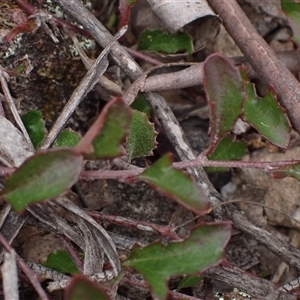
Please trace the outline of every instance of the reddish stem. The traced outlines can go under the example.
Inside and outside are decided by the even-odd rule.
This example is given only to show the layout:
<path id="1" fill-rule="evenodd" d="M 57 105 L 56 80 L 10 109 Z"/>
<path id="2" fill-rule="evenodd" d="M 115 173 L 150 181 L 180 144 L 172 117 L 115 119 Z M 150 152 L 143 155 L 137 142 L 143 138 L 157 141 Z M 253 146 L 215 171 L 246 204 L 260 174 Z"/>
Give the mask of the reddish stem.
<path id="1" fill-rule="evenodd" d="M 208 160 L 205 158 L 198 158 L 193 160 L 178 162 L 173 163 L 173 167 L 179 169 L 183 169 L 187 168 L 200 166 L 205 167 L 217 167 L 240 168 L 244 168 L 263 169 L 270 172 L 273 169 L 283 167 L 287 167 L 294 164 L 300 163 L 300 160 L 273 161 L 218 161 Z"/>
<path id="2" fill-rule="evenodd" d="M 240 168 L 245 168 L 262 169 L 268 172 L 276 172 L 278 168 L 286 167 L 300 163 L 300 160 L 271 161 L 257 162 L 259 161 L 214 161 L 201 158 L 202 159 L 196 158 L 198 159 L 172 163 L 172 166 L 177 169 L 183 169 L 196 167 L 200 166 L 205 167 L 217 167 Z M 82 171 L 80 175 L 79 179 L 91 180 L 98 179 L 106 179 L 127 180 L 131 178 L 135 178 L 145 170 L 144 168 L 137 168 L 136 169 L 124 170 L 110 170 L 88 171 Z M 17 169 L 14 168 L 0 167 L 0 176 L 3 177 L 10 175 Z"/>
<path id="3" fill-rule="evenodd" d="M 27 1 L 23 0 L 15 0 L 15 3 L 24 11 L 29 15 L 35 14 L 38 10 L 38 9 L 28 3 Z"/>
<path id="4" fill-rule="evenodd" d="M 0 168 L 0 176 L 2 177 L 6 177 L 14 173 L 16 169 L 15 168 L 1 167 Z"/>
<path id="5" fill-rule="evenodd" d="M 66 28 L 72 31 L 80 34 L 87 37 L 91 37 L 91 36 L 87 31 L 69 23 L 61 19 L 54 16 L 53 17 L 53 18 L 57 25 L 63 28 Z M 38 12 L 39 10 L 35 7 L 29 4 L 27 1 L 23 0 L 15 0 L 16 4 L 22 9 L 29 15 L 32 15 Z"/>
<path id="6" fill-rule="evenodd" d="M 151 57 L 140 52 L 127 47 L 124 47 L 128 53 L 132 55 L 132 56 L 136 58 L 141 59 L 154 65 L 159 65 L 163 64 L 162 62 Z"/>
<path id="7" fill-rule="evenodd" d="M 172 163 L 172 166 L 177 169 L 183 169 L 196 167 L 200 166 L 205 167 L 217 167 L 240 168 L 245 168 L 262 169 L 268 172 L 276 171 L 277 168 L 286 167 L 299 163 L 300 163 L 300 160 L 274 161 L 276 162 L 270 161 L 261 162 L 253 161 L 214 161 L 201 158 L 196 158 L 198 159 Z M 85 171 L 81 172 L 80 179 L 87 179 L 91 180 L 96 179 L 110 179 L 125 180 L 132 177 L 135 177 L 142 173 L 145 169 L 144 168 L 125 170 L 121 170 L 89 171 Z M 1 173 L 1 167 L 0 170 Z"/>
<path id="8" fill-rule="evenodd" d="M 181 240 L 181 236 L 180 238 L 173 230 L 173 227 L 170 225 L 164 226 L 146 222 L 118 216 L 108 215 L 100 213 L 94 211 L 86 210 L 87 213 L 91 216 L 96 219 L 98 219 L 119 225 L 122 225 L 128 227 L 134 228 L 145 231 L 157 233 L 165 237 L 167 237 L 173 240 Z"/>
<path id="9" fill-rule="evenodd" d="M 36 274 L 31 270 L 20 256 L 16 253 L 16 259 L 19 266 L 26 275 L 37 292 L 42 300 L 49 300 L 48 296 L 42 288 L 40 284 Z M 0 232 L 0 242 L 5 249 L 5 250 L 9 252 L 13 251 L 13 249 L 8 242 Z"/>

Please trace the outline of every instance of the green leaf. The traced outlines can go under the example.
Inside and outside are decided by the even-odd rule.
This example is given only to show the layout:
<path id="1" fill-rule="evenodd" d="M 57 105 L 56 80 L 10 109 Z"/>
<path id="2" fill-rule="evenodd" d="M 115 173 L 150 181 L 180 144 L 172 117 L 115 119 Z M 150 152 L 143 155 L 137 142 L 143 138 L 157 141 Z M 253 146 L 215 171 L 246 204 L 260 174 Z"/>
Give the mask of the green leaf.
<path id="1" fill-rule="evenodd" d="M 152 109 L 150 105 L 146 99 L 142 94 L 139 94 L 132 104 L 130 106 L 131 108 L 144 113 L 146 114 L 149 119 L 151 117 Z"/>
<path id="2" fill-rule="evenodd" d="M 130 129 L 130 133 L 128 137 L 127 145 L 128 151 L 128 155 L 130 160 L 137 157 L 153 155 L 152 150 L 156 148 L 156 138 L 157 134 L 155 131 L 153 123 L 150 123 L 145 113 L 140 112 L 135 110 L 132 111 L 132 116 Z"/>
<path id="3" fill-rule="evenodd" d="M 203 277 L 201 276 L 197 276 L 187 275 L 189 276 L 185 276 L 180 282 L 177 288 L 177 290 L 180 290 L 184 288 L 192 287 L 198 283 L 202 280 L 203 280 Z"/>
<path id="4" fill-rule="evenodd" d="M 44 139 L 44 135 L 45 123 L 40 112 L 33 110 L 24 114 L 21 118 L 27 131 L 30 138 L 35 149 L 37 149 L 40 144 L 43 140 Z"/>
<path id="5" fill-rule="evenodd" d="M 247 144 L 243 141 L 235 141 L 233 142 L 230 137 L 231 136 L 225 135 L 219 142 L 216 146 L 216 147 L 210 155 L 208 155 L 208 159 L 217 161 L 220 160 L 238 160 L 242 158 L 246 153 L 247 148 Z M 229 169 L 225 167 L 207 167 L 209 168 L 204 168 L 209 172 L 219 172 L 226 171 Z"/>
<path id="6" fill-rule="evenodd" d="M 229 240 L 231 232 L 231 225 L 228 223 L 213 223 L 215 224 L 201 226 L 194 229 L 189 237 L 184 242 L 173 242 L 164 247 L 160 243 L 156 243 L 142 249 L 137 246 L 133 247 L 129 259 L 122 263 L 124 267 L 130 267 L 141 273 L 149 283 L 151 287 L 153 295 L 156 299 L 166 299 L 167 295 L 167 280 L 172 276 L 182 274 L 197 274 L 206 269 L 217 264 L 222 260 L 223 254 L 223 249 Z"/>
<path id="7" fill-rule="evenodd" d="M 78 273 L 78 270 L 75 264 L 66 250 L 62 250 L 49 254 L 46 261 L 45 262 L 41 262 L 42 265 L 46 267 L 64 274 L 73 274 L 71 275 Z"/>
<path id="8" fill-rule="evenodd" d="M 209 56 L 204 63 L 204 86 L 209 104 L 210 112 L 210 122 L 211 144 L 211 148 L 221 138 L 226 134 L 231 131 L 242 112 L 242 107 L 244 99 L 243 84 L 241 76 L 239 72 L 227 58 L 219 54 L 214 54 Z"/>
<path id="9" fill-rule="evenodd" d="M 75 276 L 65 290 L 65 295 L 64 299 L 67 300 L 111 300 L 111 299 L 107 294 L 104 289 L 97 285 L 93 282 L 84 277 L 80 276 Z"/>
<path id="10" fill-rule="evenodd" d="M 54 143 L 53 146 L 56 147 L 65 147 L 72 148 L 76 146 L 79 142 L 81 139 L 80 135 L 76 132 L 71 129 L 66 129 L 62 131 L 61 131 Z"/>
<path id="11" fill-rule="evenodd" d="M 159 52 L 164 52 L 170 54 L 181 52 L 187 52 L 192 55 L 193 52 L 193 45 L 191 36 L 185 32 L 179 32 L 175 34 L 166 33 L 160 30 L 147 30 L 140 35 L 139 50 L 145 50 Z"/>
<path id="12" fill-rule="evenodd" d="M 76 147 L 77 151 L 83 154 L 88 158 L 114 158 L 125 154 L 125 150 L 122 145 L 129 131 L 131 119 L 131 110 L 123 101 L 119 96 L 109 101 L 102 110 L 101 113 L 77 146 Z"/>
<path id="13" fill-rule="evenodd" d="M 254 87 L 251 83 L 246 83 L 245 88 L 248 97 L 246 100 L 244 108 L 245 110 L 245 115 L 242 117 L 244 121 L 248 122 L 254 127 L 266 138 L 272 143 L 277 146 L 283 148 L 287 148 L 289 144 L 291 127 L 288 119 L 286 114 L 280 106 L 274 93 L 272 90 L 262 99 L 255 94 Z"/>
<path id="14" fill-rule="evenodd" d="M 182 205 L 195 212 L 201 214 L 203 214 L 207 212 L 209 208 L 209 204 L 208 199 L 201 187 L 194 183 L 190 177 L 180 170 L 174 169 L 172 166 L 172 160 L 170 154 L 166 154 L 151 166 L 146 169 L 143 173 L 138 176 L 138 178 L 145 181 L 156 189 L 178 202 Z"/>
<path id="15" fill-rule="evenodd" d="M 35 155 L 26 160 L 8 179 L 5 187 L 1 193 L 1 198 L 11 204 L 16 211 L 22 211 L 29 204 L 45 200 L 56 197 L 66 192 L 77 180 L 82 169 L 83 157 L 77 152 L 71 149 L 62 149 L 58 150 L 51 150 L 47 152 L 42 152 Z"/>
<path id="16" fill-rule="evenodd" d="M 300 41 L 300 3 L 295 3 L 295 1 L 289 0 L 281 0 L 281 2 L 282 8 L 287 15 L 288 16 L 290 25 L 293 31 L 295 40 L 299 43 Z"/>
<path id="17" fill-rule="evenodd" d="M 285 177 L 292 177 L 300 181 L 300 163 L 296 163 L 292 164 L 291 162 L 291 165 L 287 166 L 280 167 L 267 169 L 268 172 L 273 174 L 274 177 L 277 178 L 281 179 Z"/>

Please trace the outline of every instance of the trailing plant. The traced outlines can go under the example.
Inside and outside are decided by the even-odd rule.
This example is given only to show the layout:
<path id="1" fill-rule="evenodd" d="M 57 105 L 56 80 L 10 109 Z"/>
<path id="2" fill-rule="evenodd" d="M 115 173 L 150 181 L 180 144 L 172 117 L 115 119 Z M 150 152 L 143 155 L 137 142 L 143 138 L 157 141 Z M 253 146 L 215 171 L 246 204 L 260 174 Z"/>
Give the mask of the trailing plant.
<path id="1" fill-rule="evenodd" d="M 250 167 L 261 168 L 279 178 L 289 176 L 300 180 L 300 161 L 272 162 L 244 162 L 239 160 L 246 154 L 246 142 L 236 133 L 235 128 L 238 121 L 245 122 L 278 148 L 287 149 L 290 141 L 291 125 L 286 113 L 279 103 L 272 87 L 264 98 L 258 96 L 244 69 L 235 67 L 230 60 L 219 54 L 213 54 L 207 58 L 203 65 L 204 78 L 203 83 L 209 107 L 210 130 L 210 145 L 197 159 L 173 163 L 173 153 L 168 153 L 159 158 L 150 166 L 121 171 L 108 170 L 100 171 L 96 174 L 83 170 L 84 160 L 111 159 L 126 156 L 128 164 L 135 158 L 151 156 L 157 145 L 155 126 L 151 121 L 151 109 L 144 99 L 138 99 L 129 107 L 124 99 L 118 96 L 107 103 L 94 123 L 83 137 L 70 130 L 63 130 L 56 140 L 53 149 L 38 151 L 24 161 L 20 167 L 12 170 L 0 195 L 2 200 L 8 202 L 18 214 L 38 203 L 66 195 L 72 186 L 81 178 L 106 178 L 132 182 L 143 181 L 156 190 L 180 204 L 198 216 L 202 216 L 212 211 L 208 187 L 198 185 L 189 174 L 189 168 L 206 167 L 208 172 L 224 171 L 231 167 Z M 172 230 L 163 232 L 162 228 L 152 228 L 166 237 L 167 241 L 154 243 L 146 247 L 134 246 L 129 257 L 121 263 L 121 269 L 117 277 L 98 285 L 80 275 L 75 275 L 66 289 L 66 299 L 110 299 L 119 281 L 126 277 L 126 272 L 131 269 L 141 273 L 149 285 L 154 299 L 166 299 L 169 293 L 167 285 L 169 279 L 177 275 L 186 275 L 179 286 L 183 287 L 190 286 L 199 281 L 199 277 L 203 271 L 222 262 L 224 249 L 231 237 L 231 222 L 216 222 L 214 223 L 198 224 L 193 227 L 188 237 L 182 239 Z M 168 35 L 161 31 L 146 31 L 141 37 L 139 49 L 172 53 L 183 51 L 193 53 L 192 39 L 188 34 Z M 36 110 L 23 115 L 22 120 L 35 148 L 37 150 L 44 137 L 44 121 Z M 65 274 L 75 274 L 78 270 L 66 252 L 50 255 L 44 265 Z M 126 24 L 131 6 L 135 1 L 121 1 L 122 24 Z M 9 35 L 7 39 L 14 38 Z"/>
<path id="2" fill-rule="evenodd" d="M 1 198 L 10 203 L 16 211 L 21 212 L 29 205 L 66 194 L 68 190 L 81 176 L 83 159 L 115 158 L 127 153 L 130 159 L 141 156 L 148 156 L 156 146 L 155 138 L 157 134 L 145 114 L 127 107 L 121 98 L 115 98 L 108 103 L 90 129 L 81 140 L 71 132 L 65 132 L 63 140 L 60 136 L 55 144 L 59 146 L 73 145 L 73 148 L 55 148 L 44 151 L 39 151 L 26 160 L 8 179 L 5 187 L 1 193 Z M 272 143 L 283 148 L 287 148 L 289 141 L 291 127 L 284 111 L 278 103 L 275 95 L 272 91 L 263 99 L 256 96 L 254 86 L 248 82 L 245 74 L 233 66 L 229 60 L 218 53 L 209 57 L 204 64 L 205 79 L 204 84 L 210 110 L 210 129 L 211 141 L 207 150 L 196 160 L 190 163 L 189 167 L 200 165 L 214 164 L 213 160 L 221 160 L 226 166 L 226 160 L 242 158 L 246 151 L 245 143 L 241 140 L 232 141 L 234 135 L 233 131 L 236 121 L 240 118 L 251 125 Z M 154 298 L 165 299 L 167 294 L 166 282 L 172 276 L 180 274 L 199 274 L 203 270 L 222 261 L 222 252 L 230 237 L 230 223 L 215 223 L 195 226 L 187 240 L 171 242 L 166 246 L 156 243 L 143 249 L 135 247 L 127 260 L 122 263 L 123 268 L 133 268 L 142 273 L 150 285 Z M 172 165 L 172 156 L 167 154 L 146 169 L 136 172 L 124 171 L 123 180 L 130 177 L 130 181 L 143 180 L 155 189 L 173 199 L 199 216 L 209 211 L 209 201 L 205 190 L 199 186 L 184 172 L 178 169 L 178 162 L 175 169 Z M 80 277 L 75 279 L 67 290 L 69 299 L 77 299 L 80 292 L 91 290 L 90 283 Z M 292 176 L 298 179 L 300 166 L 298 161 L 283 166 L 273 167 L 270 171 L 278 176 Z M 27 119 L 23 118 L 26 128 L 34 128 L 28 131 L 32 139 L 36 141 L 41 131 L 41 120 L 34 125 L 27 123 Z M 92 292 L 96 294 L 107 300 L 106 294 L 96 289 Z M 106 178 L 113 178 L 114 171 L 106 171 Z M 257 163 L 262 169 L 265 165 Z M 239 166 L 237 160 L 235 166 Z"/>

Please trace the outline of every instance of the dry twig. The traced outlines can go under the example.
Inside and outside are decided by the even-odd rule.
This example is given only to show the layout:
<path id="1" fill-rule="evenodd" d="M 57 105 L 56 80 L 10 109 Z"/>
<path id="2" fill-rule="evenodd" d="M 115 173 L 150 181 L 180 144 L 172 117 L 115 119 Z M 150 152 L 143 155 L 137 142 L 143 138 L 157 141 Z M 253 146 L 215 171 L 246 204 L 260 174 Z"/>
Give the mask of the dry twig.
<path id="1" fill-rule="evenodd" d="M 208 0 L 209 4 L 222 19 L 225 27 L 229 33 L 241 50 L 253 68 L 262 80 L 266 80 L 269 84 L 273 86 L 281 104 L 287 111 L 288 115 L 295 130 L 300 134 L 300 121 L 299 117 L 300 113 L 300 84 L 287 68 L 279 59 L 263 38 L 256 31 L 248 18 L 235 0 L 226 1 L 212 0 Z"/>

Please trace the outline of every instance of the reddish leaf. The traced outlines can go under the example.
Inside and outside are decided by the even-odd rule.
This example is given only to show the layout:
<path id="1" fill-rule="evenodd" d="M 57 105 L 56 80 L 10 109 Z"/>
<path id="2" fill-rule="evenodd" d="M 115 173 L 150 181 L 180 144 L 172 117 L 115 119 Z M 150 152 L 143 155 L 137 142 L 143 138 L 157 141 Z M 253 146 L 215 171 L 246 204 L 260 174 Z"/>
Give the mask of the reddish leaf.
<path id="1" fill-rule="evenodd" d="M 107 294 L 104 289 L 97 285 L 93 282 L 82 276 L 75 276 L 65 290 L 65 295 L 64 299 L 67 300 L 109 300 L 111 299 Z"/>
<path id="2" fill-rule="evenodd" d="M 83 157 L 77 152 L 71 149 L 61 149 L 57 150 L 53 150 L 36 154 L 25 161 L 8 179 L 4 188 L 1 193 L 1 197 L 12 205 L 13 208 L 18 211 L 22 211 L 28 204 L 54 198 L 66 192 L 77 180 L 82 169 Z"/>
<path id="3" fill-rule="evenodd" d="M 118 8 L 120 13 L 120 17 L 119 28 L 120 28 L 128 24 L 128 22 L 132 5 L 137 1 L 135 0 L 119 0 L 119 6 Z"/>
<path id="4" fill-rule="evenodd" d="M 77 151 L 89 157 L 98 158 L 111 158 L 123 155 L 125 151 L 122 144 L 129 131 L 131 119 L 131 113 L 130 109 L 123 101 L 120 97 L 116 97 L 107 104 L 103 109 L 100 115 L 76 147 Z"/>
<path id="5" fill-rule="evenodd" d="M 241 76 L 239 72 L 227 58 L 219 54 L 213 54 L 207 58 L 204 64 L 204 86 L 209 104 L 210 112 L 210 122 L 211 144 L 211 148 L 215 145 L 219 139 L 232 130 L 238 117 L 242 114 L 242 107 L 244 99 L 243 84 Z"/>

